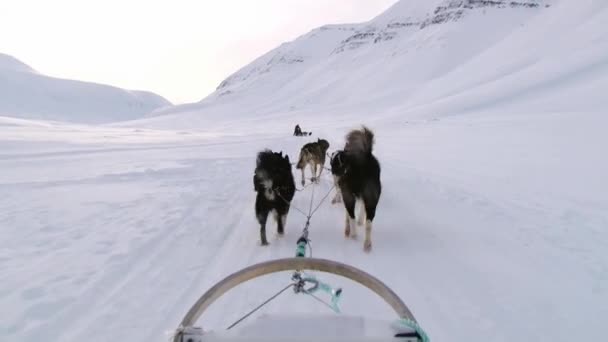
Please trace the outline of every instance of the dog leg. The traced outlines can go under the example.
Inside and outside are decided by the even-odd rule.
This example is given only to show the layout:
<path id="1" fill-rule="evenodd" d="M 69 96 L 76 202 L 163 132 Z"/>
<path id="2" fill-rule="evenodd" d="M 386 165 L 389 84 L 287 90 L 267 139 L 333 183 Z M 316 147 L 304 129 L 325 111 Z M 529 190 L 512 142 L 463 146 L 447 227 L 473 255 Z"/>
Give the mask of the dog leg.
<path id="1" fill-rule="evenodd" d="M 282 235 L 282 230 L 280 226 L 281 226 L 281 219 L 278 211 L 276 210 L 274 210 L 273 213 L 273 217 L 277 225 L 277 231 L 278 235 Z"/>
<path id="2" fill-rule="evenodd" d="M 260 226 L 260 235 L 261 245 L 264 246 L 268 245 L 266 234 L 266 226 L 267 220 L 270 210 L 268 206 L 268 203 L 264 196 L 263 192 L 258 192 L 256 199 L 255 208 L 256 217 L 258 222 Z"/>
<path id="3" fill-rule="evenodd" d="M 317 174 L 317 164 L 314 162 L 313 162 L 309 165 L 311 165 L 311 170 L 312 176 L 311 181 L 315 183 L 317 183 L 316 172 Z"/>
<path id="4" fill-rule="evenodd" d="M 277 233 L 280 235 L 278 236 L 283 236 L 286 223 L 287 214 L 286 213 L 280 215 L 277 221 Z"/>
<path id="5" fill-rule="evenodd" d="M 302 167 L 301 172 L 301 182 L 302 186 L 305 186 L 305 167 L 306 166 Z"/>
<path id="6" fill-rule="evenodd" d="M 344 205 L 346 210 L 346 219 L 345 236 L 353 239 L 357 239 L 357 233 L 355 221 L 355 209 L 356 199 L 352 193 L 348 192 L 343 194 Z"/>
<path id="7" fill-rule="evenodd" d="M 360 201 L 359 206 L 359 216 L 357 222 L 357 224 L 361 226 L 365 223 L 366 219 L 365 220 L 366 214 L 366 210 L 365 205 L 363 201 Z"/>
<path id="8" fill-rule="evenodd" d="M 350 237 L 351 230 L 350 225 L 350 218 L 347 211 L 345 209 L 345 223 L 344 234 L 346 238 Z"/>
<path id="9" fill-rule="evenodd" d="M 335 189 L 336 191 L 336 193 L 334 197 L 331 202 L 333 204 L 339 203 L 343 201 L 342 200 L 340 188 L 338 182 L 338 177 L 334 175 L 333 176 Z"/>
<path id="10" fill-rule="evenodd" d="M 372 230 L 372 222 L 375 218 L 376 210 L 380 194 L 380 191 L 373 191 L 369 190 L 364 192 L 364 196 L 365 212 L 367 217 L 366 222 L 365 229 L 364 252 L 370 252 L 372 248 L 371 234 Z"/>
<path id="11" fill-rule="evenodd" d="M 365 231 L 364 250 L 366 252 L 370 252 L 372 247 L 371 237 L 372 225 L 372 221 L 368 220 L 366 220 Z"/>
<path id="12" fill-rule="evenodd" d="M 261 244 L 262 246 L 266 246 L 269 244 L 267 240 L 266 231 L 266 226 L 268 214 L 270 214 L 266 211 L 258 214 L 257 218 L 260 225 L 260 236 Z"/>
<path id="13" fill-rule="evenodd" d="M 321 175 L 323 171 L 324 165 L 320 164 L 319 165 L 319 173 L 316 179 L 317 179 L 317 184 L 320 181 Z"/>
<path id="14" fill-rule="evenodd" d="M 351 239 L 356 240 L 358 237 L 356 222 L 355 218 L 348 215 L 347 217 L 348 227 L 349 225 L 350 237 Z"/>

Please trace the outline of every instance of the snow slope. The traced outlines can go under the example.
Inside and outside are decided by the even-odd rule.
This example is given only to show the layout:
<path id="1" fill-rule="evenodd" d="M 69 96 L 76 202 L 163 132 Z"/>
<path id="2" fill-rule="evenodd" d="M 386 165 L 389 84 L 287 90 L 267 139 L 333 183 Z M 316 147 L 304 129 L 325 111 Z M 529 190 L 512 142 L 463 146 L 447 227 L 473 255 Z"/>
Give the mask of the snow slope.
<path id="1" fill-rule="evenodd" d="M 167 100 L 160 96 L 149 92 L 139 91 L 131 91 L 105 85 L 50 77 L 41 74 L 9 55 L 0 54 L 0 116 L 6 116 L 29 119 L 48 120 L 95 124 L 140 118 L 152 110 L 172 105 Z"/>
<path id="2" fill-rule="evenodd" d="M 151 115 L 178 114 L 180 119 L 156 118 L 135 124 L 160 128 L 205 127 L 240 118 L 242 110 L 259 113 L 280 113 L 300 117 L 313 115 L 315 119 L 327 109 L 348 116 L 353 107 L 376 111 L 392 111 L 398 116 L 416 117 L 453 115 L 490 106 L 500 102 L 502 107 L 524 105 L 530 100 L 543 103 L 538 109 L 545 111 L 581 109 L 577 103 L 573 107 L 562 94 L 572 89 L 599 88 L 606 86 L 605 73 L 606 47 L 604 23 L 605 17 L 604 4 L 596 2 L 570 3 L 566 1 L 401 1 L 381 15 L 365 23 L 349 25 L 329 25 L 314 30 L 265 54 L 223 81 L 215 92 L 200 102 L 156 111 Z M 602 91 L 581 91 L 579 95 L 585 110 L 595 108 L 604 100 Z M 544 94 L 535 94 L 543 88 Z"/>
<path id="3" fill-rule="evenodd" d="M 314 256 L 350 263 L 382 279 L 402 297 L 434 341 L 603 340 L 608 309 L 608 181 L 606 100 L 603 95 L 608 79 L 606 67 L 608 5 L 601 2 L 550 1 L 533 8 L 467 8 L 458 20 L 405 30 L 391 40 L 364 44 L 308 62 L 280 63 L 265 71 L 239 72 L 215 94 L 197 104 L 188 104 L 151 118 L 111 125 L 91 126 L 0 118 L 0 318 L 0 340 L 39 341 L 164 341 L 198 296 L 226 275 L 255 262 L 293 255 L 305 218 L 295 210 L 290 213 L 284 238 L 274 237 L 274 225 L 269 226 L 270 247 L 259 247 L 259 233 L 253 212 L 254 194 L 251 182 L 256 152 L 266 147 L 287 152 L 293 160 L 303 143 L 321 137 L 330 140 L 330 151 L 341 147 L 346 132 L 364 122 L 376 132 L 375 152 L 382 165 L 383 192 L 374 224 L 372 253 L 364 254 L 361 240 L 353 241 L 343 238 L 343 209 L 325 202 L 310 222 Z M 213 305 L 201 319 L 206 328 L 223 328 L 287 284 L 291 275 L 284 273 L 241 286 Z M 334 40 L 339 31 L 423 20 L 439 7 L 468 1 L 402 1 L 367 24 L 334 26 L 316 31 L 319 44 L 310 42 L 310 51 L 331 51 L 356 31 Z M 318 274 L 324 280 L 343 289 L 343 312 L 392 319 L 391 310 L 371 293 L 344 279 Z M 261 311 L 268 313 L 327 312 L 317 301 L 287 293 Z M 292 206 L 307 211 L 313 190 L 316 203 L 331 187 L 331 176 L 325 171 L 321 184 L 297 193 Z M 294 122 L 315 133 L 309 138 L 291 137 Z M 290 44 L 300 50 L 302 39 Z"/>

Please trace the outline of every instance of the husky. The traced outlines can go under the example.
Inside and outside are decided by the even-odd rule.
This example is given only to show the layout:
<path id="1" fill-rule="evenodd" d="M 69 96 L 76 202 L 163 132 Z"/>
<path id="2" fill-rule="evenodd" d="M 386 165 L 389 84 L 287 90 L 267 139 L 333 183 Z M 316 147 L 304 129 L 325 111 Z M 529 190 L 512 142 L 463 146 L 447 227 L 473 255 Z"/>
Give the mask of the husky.
<path id="1" fill-rule="evenodd" d="M 327 151 L 330 145 L 328 141 L 323 139 L 318 139 L 317 142 L 308 143 L 303 146 L 300 151 L 299 159 L 296 165 L 296 168 L 301 170 L 302 177 L 301 182 L 303 187 L 305 184 L 305 167 L 309 164 L 313 176 L 311 181 L 318 183 L 320 177 L 324 167 Z M 317 176 L 317 168 L 320 164 L 320 170 Z"/>
<path id="2" fill-rule="evenodd" d="M 346 237 L 357 238 L 355 219 L 355 208 L 357 201 L 361 202 L 358 224 L 362 226 L 365 222 L 365 229 L 364 252 L 371 252 L 372 244 L 371 238 L 372 224 L 376 214 L 376 210 L 381 194 L 380 163 L 372 153 L 372 149 L 374 142 L 374 133 L 364 126 L 359 130 L 353 130 L 347 134 L 345 148 L 333 153 L 330 160 L 331 170 L 339 192 L 334 200 L 340 195 L 346 211 L 345 229 L 344 233 Z"/>
<path id="3" fill-rule="evenodd" d="M 285 225 L 291 202 L 295 193 L 295 183 L 292 171 L 292 166 L 287 154 L 283 155 L 282 151 L 279 153 L 266 149 L 258 153 L 256 162 L 256 166 L 253 178 L 254 189 L 257 193 L 255 205 L 255 210 L 257 219 L 260 225 L 260 237 L 262 246 L 268 245 L 266 234 L 266 224 L 269 213 L 272 211 L 277 222 L 277 232 L 281 237 L 284 233 Z"/>

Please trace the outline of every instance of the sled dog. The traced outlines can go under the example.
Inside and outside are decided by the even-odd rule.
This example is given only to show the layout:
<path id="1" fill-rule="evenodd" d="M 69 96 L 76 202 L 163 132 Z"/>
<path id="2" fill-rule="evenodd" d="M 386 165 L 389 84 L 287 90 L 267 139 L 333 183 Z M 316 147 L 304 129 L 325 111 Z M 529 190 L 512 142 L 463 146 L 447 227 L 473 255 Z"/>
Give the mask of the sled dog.
<path id="1" fill-rule="evenodd" d="M 318 182 L 324 167 L 327 151 L 330 145 L 328 141 L 323 139 L 318 139 L 317 142 L 308 143 L 303 146 L 300 151 L 299 159 L 296 165 L 296 168 L 301 170 L 302 179 L 301 181 L 303 187 L 305 184 L 305 167 L 309 164 L 311 169 L 313 182 Z M 317 166 L 320 170 L 317 176 Z"/>
<path id="2" fill-rule="evenodd" d="M 371 239 L 372 223 L 376 214 L 376 210 L 381 194 L 380 163 L 372 153 L 372 149 L 374 142 L 374 133 L 365 126 L 360 129 L 350 131 L 346 136 L 346 141 L 344 149 L 333 153 L 330 160 L 331 170 L 339 192 L 334 199 L 337 203 L 340 195 L 346 211 L 345 229 L 344 233 L 346 237 L 356 238 L 357 234 L 355 220 L 355 208 L 357 201 L 362 202 L 358 223 L 360 225 L 365 224 L 365 231 L 364 250 L 367 252 L 371 251 L 372 243 Z"/>
<path id="3" fill-rule="evenodd" d="M 277 231 L 280 237 L 284 234 L 285 225 L 291 202 L 295 193 L 295 183 L 292 172 L 292 167 L 289 158 L 287 154 L 283 156 L 282 151 L 279 153 L 267 149 L 258 153 L 256 162 L 256 166 L 253 178 L 254 189 L 257 193 L 255 205 L 255 209 L 256 217 L 260 225 L 260 233 L 261 245 L 268 245 L 266 234 L 266 226 L 268 215 L 272 211 L 277 222 Z"/>

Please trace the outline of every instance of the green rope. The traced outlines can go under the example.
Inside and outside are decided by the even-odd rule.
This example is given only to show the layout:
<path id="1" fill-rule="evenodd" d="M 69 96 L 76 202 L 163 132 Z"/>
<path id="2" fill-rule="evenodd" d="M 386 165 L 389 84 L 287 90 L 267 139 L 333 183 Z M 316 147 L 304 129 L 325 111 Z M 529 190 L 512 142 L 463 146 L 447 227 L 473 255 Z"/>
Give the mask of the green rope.
<path id="1" fill-rule="evenodd" d="M 398 323 L 416 331 L 416 332 L 421 338 L 421 342 L 430 342 L 430 339 L 426 333 L 420 326 L 418 323 L 410 319 L 406 318 L 402 318 L 397 321 Z"/>

